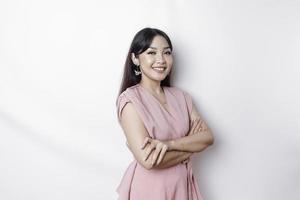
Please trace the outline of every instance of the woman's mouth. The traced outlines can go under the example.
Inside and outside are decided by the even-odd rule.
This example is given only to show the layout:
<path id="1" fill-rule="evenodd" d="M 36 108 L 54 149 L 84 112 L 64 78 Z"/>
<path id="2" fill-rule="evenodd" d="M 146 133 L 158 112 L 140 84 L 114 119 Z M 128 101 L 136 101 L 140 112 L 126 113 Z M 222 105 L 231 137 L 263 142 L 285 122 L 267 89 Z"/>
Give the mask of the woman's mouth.
<path id="1" fill-rule="evenodd" d="M 154 70 L 159 73 L 161 73 L 165 71 L 166 69 L 166 67 L 153 67 L 153 71 Z"/>

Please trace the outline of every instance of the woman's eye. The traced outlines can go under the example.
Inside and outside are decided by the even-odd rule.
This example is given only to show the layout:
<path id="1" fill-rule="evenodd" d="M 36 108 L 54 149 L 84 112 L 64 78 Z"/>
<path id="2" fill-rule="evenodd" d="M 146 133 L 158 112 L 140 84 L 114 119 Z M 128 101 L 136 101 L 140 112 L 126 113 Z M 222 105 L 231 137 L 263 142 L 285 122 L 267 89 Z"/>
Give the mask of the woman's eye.
<path id="1" fill-rule="evenodd" d="M 157 53 L 153 51 L 151 51 L 146 54 L 154 55 Z M 165 54 L 170 55 L 171 53 L 171 51 L 167 51 L 166 53 L 165 51 Z"/>

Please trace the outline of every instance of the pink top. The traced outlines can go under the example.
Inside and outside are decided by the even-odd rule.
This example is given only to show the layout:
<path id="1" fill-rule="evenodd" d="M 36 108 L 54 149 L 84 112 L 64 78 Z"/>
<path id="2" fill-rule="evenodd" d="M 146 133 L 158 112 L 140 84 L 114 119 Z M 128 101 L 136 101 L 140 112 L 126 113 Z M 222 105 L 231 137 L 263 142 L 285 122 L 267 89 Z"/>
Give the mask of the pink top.
<path id="1" fill-rule="evenodd" d="M 127 102 L 131 102 L 134 106 L 145 126 L 149 135 L 153 138 L 163 140 L 183 137 L 189 132 L 189 126 L 190 114 L 192 110 L 192 98 L 187 92 L 175 87 L 167 87 L 163 86 L 163 89 L 168 107 L 170 112 L 168 112 L 156 98 L 145 88 L 138 84 L 137 84 L 128 88 L 122 93 L 120 95 L 117 102 L 117 109 L 119 124 L 120 122 L 120 115 L 123 108 Z M 117 190 L 119 194 L 119 200 L 202 200 L 202 198 L 197 183 L 194 179 L 190 160 L 187 160 L 181 163 L 166 169 L 155 169 L 147 170 L 135 160 L 134 160 L 127 169 Z"/>

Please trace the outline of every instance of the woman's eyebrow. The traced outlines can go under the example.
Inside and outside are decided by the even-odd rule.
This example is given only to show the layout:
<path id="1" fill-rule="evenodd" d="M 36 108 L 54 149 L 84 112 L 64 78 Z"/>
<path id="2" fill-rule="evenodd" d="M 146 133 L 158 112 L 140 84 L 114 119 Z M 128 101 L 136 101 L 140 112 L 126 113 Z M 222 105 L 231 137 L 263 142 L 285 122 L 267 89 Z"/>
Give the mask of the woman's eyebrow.
<path id="1" fill-rule="evenodd" d="M 155 47 L 150 47 L 148 48 L 157 49 L 156 47 Z M 162 49 L 167 49 L 171 47 L 165 47 Z"/>

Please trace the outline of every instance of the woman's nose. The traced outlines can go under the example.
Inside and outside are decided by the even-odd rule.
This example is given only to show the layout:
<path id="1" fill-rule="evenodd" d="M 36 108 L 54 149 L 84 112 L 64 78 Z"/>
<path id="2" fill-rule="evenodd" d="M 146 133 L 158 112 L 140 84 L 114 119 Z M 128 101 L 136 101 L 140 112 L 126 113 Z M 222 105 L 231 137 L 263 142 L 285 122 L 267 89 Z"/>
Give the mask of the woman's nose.
<path id="1" fill-rule="evenodd" d="M 156 62 L 161 63 L 165 63 L 165 59 L 163 55 L 161 54 L 157 54 Z"/>

